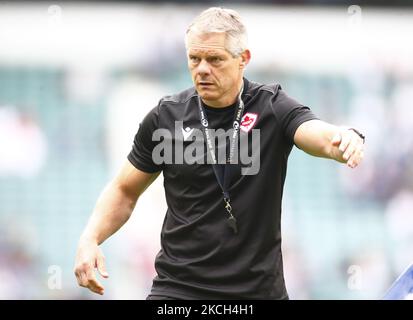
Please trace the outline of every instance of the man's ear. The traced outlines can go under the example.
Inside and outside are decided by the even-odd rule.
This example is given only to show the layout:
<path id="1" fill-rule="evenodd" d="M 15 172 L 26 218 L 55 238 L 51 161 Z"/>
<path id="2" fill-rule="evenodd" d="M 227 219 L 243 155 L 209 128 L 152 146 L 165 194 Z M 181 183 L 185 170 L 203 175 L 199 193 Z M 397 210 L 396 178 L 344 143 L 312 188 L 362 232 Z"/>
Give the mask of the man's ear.
<path id="1" fill-rule="evenodd" d="M 251 58 L 251 54 L 249 50 L 247 48 L 245 51 L 241 53 L 240 69 L 245 68 L 246 66 L 249 62 Z"/>

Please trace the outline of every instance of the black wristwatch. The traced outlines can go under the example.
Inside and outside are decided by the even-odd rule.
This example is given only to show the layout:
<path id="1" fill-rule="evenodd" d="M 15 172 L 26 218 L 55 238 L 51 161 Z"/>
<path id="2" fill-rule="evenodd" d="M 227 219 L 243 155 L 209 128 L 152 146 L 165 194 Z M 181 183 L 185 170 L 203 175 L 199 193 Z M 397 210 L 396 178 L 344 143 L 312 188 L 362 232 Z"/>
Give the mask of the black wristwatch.
<path id="1" fill-rule="evenodd" d="M 364 144 L 365 142 L 365 135 L 364 135 L 360 132 L 354 128 L 350 128 L 347 130 L 351 130 L 355 132 L 363 141 Z"/>

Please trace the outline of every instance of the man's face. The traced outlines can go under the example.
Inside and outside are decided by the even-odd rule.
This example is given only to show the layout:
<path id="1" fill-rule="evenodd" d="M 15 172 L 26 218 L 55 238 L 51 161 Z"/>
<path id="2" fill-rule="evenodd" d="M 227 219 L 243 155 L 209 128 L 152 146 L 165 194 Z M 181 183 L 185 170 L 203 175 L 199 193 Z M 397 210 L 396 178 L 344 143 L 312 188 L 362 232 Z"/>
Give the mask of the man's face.
<path id="1" fill-rule="evenodd" d="M 225 48 L 226 37 L 224 33 L 197 34 L 191 33 L 188 36 L 188 46 L 187 51 L 188 65 L 196 90 L 206 104 L 215 107 L 222 107 L 234 103 L 239 90 L 239 86 L 243 75 L 244 62 L 246 53 L 244 52 L 240 57 L 234 58 Z M 247 53 L 249 61 L 249 50 Z"/>

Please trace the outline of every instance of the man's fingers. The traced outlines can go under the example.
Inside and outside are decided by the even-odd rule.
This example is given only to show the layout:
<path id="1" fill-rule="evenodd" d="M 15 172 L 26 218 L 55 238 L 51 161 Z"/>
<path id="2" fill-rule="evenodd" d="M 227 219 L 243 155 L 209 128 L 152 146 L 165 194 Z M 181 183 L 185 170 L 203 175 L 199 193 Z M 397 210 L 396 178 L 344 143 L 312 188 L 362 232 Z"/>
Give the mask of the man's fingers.
<path id="1" fill-rule="evenodd" d="M 102 277 L 107 278 L 109 277 L 109 274 L 107 273 L 104 261 L 104 256 L 99 256 L 96 262 L 96 266 L 98 270 Z"/>
<path id="2" fill-rule="evenodd" d="M 103 295 L 104 291 L 104 287 L 95 279 L 88 279 L 88 282 L 86 287 L 90 289 L 92 291 L 99 294 Z"/>
<path id="3" fill-rule="evenodd" d="M 347 163 L 349 167 L 354 168 L 359 165 L 362 160 L 364 156 L 364 151 L 361 149 L 359 149 L 351 156 Z"/>
<path id="4" fill-rule="evenodd" d="M 83 263 L 83 264 L 76 266 L 74 272 L 76 276 L 78 284 L 83 287 L 86 287 L 87 285 L 87 277 L 86 275 L 90 267 L 87 263 Z"/>
<path id="5" fill-rule="evenodd" d="M 89 280 L 88 285 L 87 287 L 92 291 L 101 295 L 103 295 L 104 291 L 104 287 L 96 280 Z"/>
<path id="6" fill-rule="evenodd" d="M 88 272 L 87 277 L 87 287 L 94 292 L 101 294 L 103 294 L 104 290 L 104 288 L 97 280 L 95 276 L 95 274 L 92 270 Z"/>
<path id="7" fill-rule="evenodd" d="M 357 140 L 352 138 L 349 142 L 345 150 L 344 151 L 343 155 L 343 159 L 347 161 L 353 155 L 356 150 L 356 149 L 360 147 L 357 141 L 355 141 Z"/>
<path id="8" fill-rule="evenodd" d="M 94 241 L 83 241 L 80 242 L 76 257 L 75 268 L 74 272 L 76 276 L 79 286 L 85 287 L 94 292 L 102 295 L 104 292 L 104 288 L 100 282 L 96 280 L 95 268 L 97 268 L 99 272 L 103 277 L 107 278 L 108 274 L 105 268 L 104 257 L 96 242 Z"/>
<path id="9" fill-rule="evenodd" d="M 331 142 L 333 146 L 339 146 L 340 143 L 342 138 L 340 133 L 337 133 L 333 138 Z"/>
<path id="10" fill-rule="evenodd" d="M 76 279 L 79 285 L 81 285 L 80 275 L 76 268 L 75 267 L 74 273 L 76 277 Z"/>
<path id="11" fill-rule="evenodd" d="M 339 149 L 341 152 L 345 152 L 350 142 L 352 137 L 351 136 L 350 132 L 346 132 L 341 134 L 341 141 L 339 145 Z"/>
<path id="12" fill-rule="evenodd" d="M 91 266 L 87 265 L 84 265 L 76 269 L 75 273 L 78 283 L 81 287 L 85 287 L 94 292 L 102 295 L 104 292 L 104 288 L 97 280 L 95 276 L 95 274 Z"/>
<path id="13" fill-rule="evenodd" d="M 79 280 L 79 285 L 83 287 L 87 287 L 88 286 L 88 282 L 86 274 L 82 272 L 81 274 L 80 272 L 79 278 L 80 282 Z"/>
<path id="14" fill-rule="evenodd" d="M 341 162 L 346 162 L 349 167 L 353 168 L 357 166 L 361 161 L 363 157 L 362 150 L 363 152 L 363 142 L 357 134 L 351 130 L 342 130 L 335 135 L 331 141 L 332 145 L 338 148 L 339 154 L 336 153 L 336 159 Z"/>

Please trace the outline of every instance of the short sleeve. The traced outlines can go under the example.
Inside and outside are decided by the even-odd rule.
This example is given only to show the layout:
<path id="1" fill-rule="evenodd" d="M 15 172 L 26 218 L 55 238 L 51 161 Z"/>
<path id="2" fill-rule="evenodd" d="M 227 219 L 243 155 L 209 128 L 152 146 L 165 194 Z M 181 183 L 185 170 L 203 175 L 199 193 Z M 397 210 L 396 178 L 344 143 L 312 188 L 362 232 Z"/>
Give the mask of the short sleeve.
<path id="1" fill-rule="evenodd" d="M 138 169 L 148 173 L 153 173 L 163 170 L 162 165 L 155 164 L 152 157 L 152 152 L 156 144 L 156 141 L 153 141 L 152 136 L 154 131 L 158 129 L 159 123 L 159 110 L 158 105 L 148 113 L 140 124 L 137 132 L 134 138 L 132 149 L 127 157 L 130 162 L 134 166 Z"/>
<path id="2" fill-rule="evenodd" d="M 301 104 L 287 95 L 284 91 L 280 89 L 275 97 L 274 97 L 272 105 L 273 111 L 279 125 L 284 135 L 290 143 L 294 144 L 294 136 L 297 129 L 301 124 L 307 121 L 317 119 L 319 118 L 312 112 L 310 108 Z"/>

